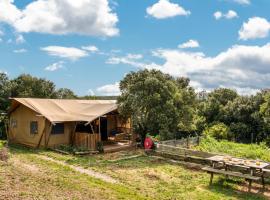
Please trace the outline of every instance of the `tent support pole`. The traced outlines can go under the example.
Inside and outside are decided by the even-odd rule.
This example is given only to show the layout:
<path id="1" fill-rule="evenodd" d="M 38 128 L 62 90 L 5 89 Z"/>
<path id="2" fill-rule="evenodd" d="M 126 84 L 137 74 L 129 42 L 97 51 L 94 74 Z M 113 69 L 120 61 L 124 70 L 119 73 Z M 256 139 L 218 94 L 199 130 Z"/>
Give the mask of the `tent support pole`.
<path id="1" fill-rule="evenodd" d="M 101 118 L 99 116 L 99 135 L 101 141 Z"/>
<path id="2" fill-rule="evenodd" d="M 79 123 L 75 122 L 75 125 L 73 130 L 71 134 L 71 138 L 70 136 L 71 141 L 70 142 L 72 147 L 74 145 L 75 135 L 76 130 L 77 126 L 77 124 Z"/>
<path id="3" fill-rule="evenodd" d="M 51 134 L 51 132 L 53 124 L 51 122 L 50 126 L 49 131 L 48 130 L 49 134 L 48 139 L 45 146 L 47 149 L 48 146 Z M 46 138 L 46 137 L 45 136 L 45 138 Z"/>
<path id="4" fill-rule="evenodd" d="M 47 118 L 46 120 L 45 118 L 44 128 L 41 135 L 38 143 L 36 147 L 38 149 L 39 148 L 43 137 L 46 131 Z M 46 140 L 46 134 L 45 136 L 45 142 Z"/>

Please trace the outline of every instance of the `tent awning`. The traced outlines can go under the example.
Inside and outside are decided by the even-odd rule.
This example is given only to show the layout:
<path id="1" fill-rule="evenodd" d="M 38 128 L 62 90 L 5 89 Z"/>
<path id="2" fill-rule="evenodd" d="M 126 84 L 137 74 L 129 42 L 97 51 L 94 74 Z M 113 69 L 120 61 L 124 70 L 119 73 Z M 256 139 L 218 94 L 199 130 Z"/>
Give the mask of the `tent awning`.
<path id="1" fill-rule="evenodd" d="M 10 111 L 11 112 L 20 104 L 21 104 L 27 107 L 43 116 L 53 123 L 61 122 L 82 121 L 86 122 L 90 122 L 110 112 L 117 110 L 117 104 L 115 100 L 87 100 L 53 99 L 48 99 L 26 98 L 12 98 L 12 103 Z"/>

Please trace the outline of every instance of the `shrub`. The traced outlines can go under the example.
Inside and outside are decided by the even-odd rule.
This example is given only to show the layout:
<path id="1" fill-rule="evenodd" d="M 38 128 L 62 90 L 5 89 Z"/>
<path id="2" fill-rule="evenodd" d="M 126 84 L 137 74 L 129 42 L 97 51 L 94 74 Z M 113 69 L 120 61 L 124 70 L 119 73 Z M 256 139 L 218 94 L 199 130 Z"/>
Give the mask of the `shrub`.
<path id="1" fill-rule="evenodd" d="M 103 143 L 99 141 L 98 143 L 97 141 L 97 149 L 100 153 L 104 153 L 104 148 Z"/>
<path id="2" fill-rule="evenodd" d="M 202 139 L 199 146 L 195 147 L 198 150 L 202 151 L 215 153 L 220 154 L 225 154 L 237 157 L 245 158 L 250 159 L 258 159 L 263 160 L 269 162 L 270 160 L 270 150 L 266 145 L 265 143 L 255 144 L 242 144 L 224 140 L 220 141 L 214 140 L 216 139 L 209 137 L 205 137 L 207 138 Z"/>
<path id="3" fill-rule="evenodd" d="M 227 139 L 229 139 L 230 133 L 230 129 L 223 123 L 219 123 L 212 125 L 212 126 L 205 129 L 203 133 L 204 135 L 212 137 L 218 140 Z"/>

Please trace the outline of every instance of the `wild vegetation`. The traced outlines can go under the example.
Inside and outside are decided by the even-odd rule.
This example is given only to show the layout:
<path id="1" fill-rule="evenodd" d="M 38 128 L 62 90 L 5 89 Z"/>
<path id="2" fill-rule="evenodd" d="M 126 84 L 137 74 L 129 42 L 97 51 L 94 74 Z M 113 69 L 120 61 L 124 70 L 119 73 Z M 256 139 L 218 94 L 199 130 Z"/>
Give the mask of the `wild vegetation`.
<path id="1" fill-rule="evenodd" d="M 202 151 L 229 155 L 237 157 L 250 159 L 257 160 L 262 160 L 270 162 L 270 150 L 268 146 L 264 143 L 256 144 L 247 144 L 237 143 L 225 140 L 218 141 L 215 139 L 211 137 L 207 137 L 203 139 L 200 142 L 199 146 L 196 146 L 195 148 Z"/>

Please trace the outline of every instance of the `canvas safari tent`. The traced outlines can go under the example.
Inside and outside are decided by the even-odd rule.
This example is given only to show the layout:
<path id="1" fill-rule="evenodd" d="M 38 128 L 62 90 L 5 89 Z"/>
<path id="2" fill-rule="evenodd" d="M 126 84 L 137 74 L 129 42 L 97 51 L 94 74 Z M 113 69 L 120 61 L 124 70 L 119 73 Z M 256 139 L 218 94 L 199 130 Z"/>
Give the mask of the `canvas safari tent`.
<path id="1" fill-rule="evenodd" d="M 124 121 L 121 119 L 117 110 L 117 105 L 115 100 L 74 100 L 52 99 L 20 98 L 12 98 L 11 107 L 9 111 L 8 138 L 10 143 L 17 143 L 37 148 L 42 147 L 56 147 L 60 145 L 73 145 L 91 150 L 96 150 L 98 142 L 102 142 L 105 144 L 118 144 L 122 141 L 124 145 L 132 145 L 134 140 L 134 136 L 131 131 L 130 120 Z"/>

